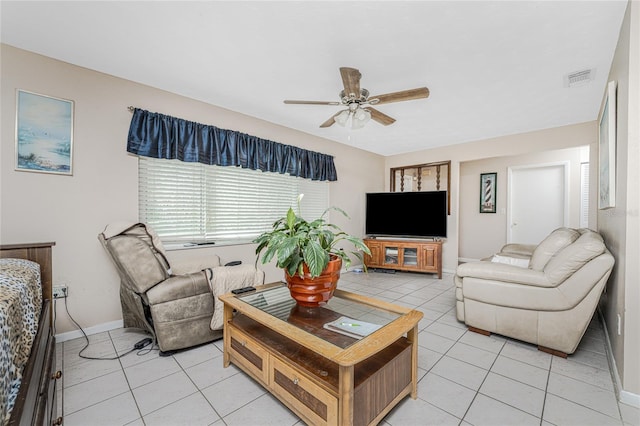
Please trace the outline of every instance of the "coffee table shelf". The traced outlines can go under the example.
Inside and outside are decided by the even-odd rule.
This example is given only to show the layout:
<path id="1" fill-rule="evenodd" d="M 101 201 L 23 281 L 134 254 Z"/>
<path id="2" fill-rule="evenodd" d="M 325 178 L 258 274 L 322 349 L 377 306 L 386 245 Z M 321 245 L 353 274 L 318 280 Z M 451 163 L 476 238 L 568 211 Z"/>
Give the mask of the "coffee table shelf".
<path id="1" fill-rule="evenodd" d="M 422 316 L 420 312 L 356 294 L 338 290 L 328 304 L 319 308 L 301 308 L 288 296 L 286 286 L 278 283 L 259 287 L 255 293 L 239 296 L 230 294 L 219 297 L 225 305 L 224 354 L 224 367 L 233 363 L 260 383 L 308 424 L 351 425 L 377 424 L 398 402 L 408 395 L 417 398 L 417 325 Z M 383 327 L 366 337 L 355 339 L 323 328 L 324 324 L 349 313 L 357 320 L 375 322 Z"/>

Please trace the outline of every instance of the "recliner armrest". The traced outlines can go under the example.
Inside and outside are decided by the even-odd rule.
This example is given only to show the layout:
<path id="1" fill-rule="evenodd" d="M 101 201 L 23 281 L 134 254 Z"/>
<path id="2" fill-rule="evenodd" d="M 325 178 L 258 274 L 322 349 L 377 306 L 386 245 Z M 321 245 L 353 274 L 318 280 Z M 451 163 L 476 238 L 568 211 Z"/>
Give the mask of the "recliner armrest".
<path id="1" fill-rule="evenodd" d="M 208 281 L 204 272 L 197 272 L 195 273 L 173 276 L 157 284 L 146 293 L 147 298 L 150 305 L 173 301 L 206 293 L 210 293 Z"/>
<path id="2" fill-rule="evenodd" d="M 219 257 L 216 255 L 210 255 L 205 258 L 172 259 L 170 259 L 172 273 L 175 275 L 181 275 L 188 274 L 211 268 L 216 268 L 221 266 Z"/>
<path id="3" fill-rule="evenodd" d="M 455 274 L 461 278 L 468 277 L 522 284 L 540 287 L 554 287 L 555 285 L 551 283 L 543 272 L 520 267 L 507 264 L 490 262 L 470 262 L 459 265 Z"/>

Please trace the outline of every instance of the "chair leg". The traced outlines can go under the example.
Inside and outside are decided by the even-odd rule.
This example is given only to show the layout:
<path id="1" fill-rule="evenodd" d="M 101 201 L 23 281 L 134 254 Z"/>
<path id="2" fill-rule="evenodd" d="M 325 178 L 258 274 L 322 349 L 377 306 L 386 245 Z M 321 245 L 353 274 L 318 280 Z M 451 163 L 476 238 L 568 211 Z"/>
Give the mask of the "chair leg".
<path id="1" fill-rule="evenodd" d="M 485 330 L 470 326 L 468 326 L 468 330 L 473 332 L 487 336 L 491 336 L 491 332 Z"/>
<path id="2" fill-rule="evenodd" d="M 563 358 L 567 358 L 568 355 L 566 353 L 556 350 L 542 346 L 538 346 L 538 350 L 556 356 Z"/>

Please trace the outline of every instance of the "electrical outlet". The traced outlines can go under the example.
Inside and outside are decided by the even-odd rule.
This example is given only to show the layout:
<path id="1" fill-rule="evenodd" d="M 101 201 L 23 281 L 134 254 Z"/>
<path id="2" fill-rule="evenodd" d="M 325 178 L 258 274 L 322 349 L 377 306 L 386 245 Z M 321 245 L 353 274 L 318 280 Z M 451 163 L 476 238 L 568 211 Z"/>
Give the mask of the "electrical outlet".
<path id="1" fill-rule="evenodd" d="M 54 286 L 53 289 L 53 297 L 54 299 L 65 298 L 68 296 L 68 286 L 64 285 L 59 285 L 61 286 Z"/>

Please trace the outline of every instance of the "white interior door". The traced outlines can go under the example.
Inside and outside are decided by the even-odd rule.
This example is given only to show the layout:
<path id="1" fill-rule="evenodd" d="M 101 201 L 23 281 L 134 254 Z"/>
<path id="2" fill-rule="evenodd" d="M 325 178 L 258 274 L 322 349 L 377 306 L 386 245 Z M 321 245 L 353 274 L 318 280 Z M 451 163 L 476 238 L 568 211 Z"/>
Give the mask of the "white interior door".
<path id="1" fill-rule="evenodd" d="M 568 224 L 568 194 L 569 163 L 561 163 L 509 168 L 508 181 L 509 199 L 507 217 L 508 228 L 507 233 L 508 242 L 528 244 L 537 244 L 555 229 Z"/>

